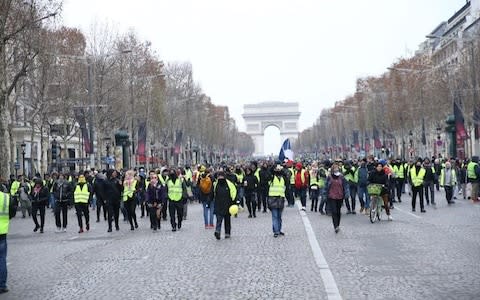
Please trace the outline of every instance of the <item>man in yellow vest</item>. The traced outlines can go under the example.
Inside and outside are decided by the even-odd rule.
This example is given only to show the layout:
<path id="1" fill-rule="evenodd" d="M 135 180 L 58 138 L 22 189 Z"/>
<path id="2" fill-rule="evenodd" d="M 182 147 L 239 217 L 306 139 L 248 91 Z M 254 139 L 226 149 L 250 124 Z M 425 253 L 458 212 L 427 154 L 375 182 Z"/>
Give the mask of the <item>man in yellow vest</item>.
<path id="1" fill-rule="evenodd" d="M 268 198 L 268 207 L 272 214 L 272 227 L 275 238 L 279 236 L 283 236 L 284 234 L 282 231 L 282 213 L 284 208 L 285 198 L 286 185 L 286 181 L 283 175 L 283 169 L 281 165 L 277 165 L 274 170 L 273 178 L 271 180 L 269 185 Z"/>
<path id="2" fill-rule="evenodd" d="M 11 201 L 14 205 L 13 213 L 15 217 L 16 211 L 16 207 L 17 207 L 19 202 L 18 195 L 19 190 L 20 186 L 20 176 L 18 176 L 18 180 L 16 177 L 12 182 L 10 188 L 10 197 Z"/>
<path id="3" fill-rule="evenodd" d="M 172 169 L 169 174 L 169 178 L 166 182 L 167 193 L 168 197 L 168 203 L 170 219 L 173 233 L 178 230 L 176 229 L 181 229 L 183 216 L 183 191 L 186 187 L 184 182 L 178 176 L 175 169 Z"/>
<path id="4" fill-rule="evenodd" d="M 425 213 L 426 212 L 424 208 L 423 183 L 426 172 L 422 165 L 423 160 L 420 158 L 418 158 L 416 164 L 410 168 L 410 179 L 412 187 L 412 211 L 415 212 L 416 208 L 416 197 L 419 193 L 421 213 Z"/>
<path id="5" fill-rule="evenodd" d="M 467 182 L 472 184 L 471 185 L 471 197 L 472 201 L 477 202 L 478 200 L 478 192 L 479 188 L 480 176 L 479 157 L 477 156 L 473 156 L 471 160 L 467 165 Z"/>
<path id="6" fill-rule="evenodd" d="M 85 217 L 86 230 L 89 231 L 90 227 L 89 222 L 89 204 L 91 200 L 92 196 L 92 189 L 86 181 L 85 175 L 79 175 L 78 181 L 74 190 L 74 203 L 76 211 L 78 221 L 79 229 L 79 234 L 84 232 L 83 228 L 82 215 Z"/>
<path id="7" fill-rule="evenodd" d="M 13 203 L 10 199 L 10 195 L 5 191 L 0 191 L 0 294 L 8 292 L 7 285 L 7 265 L 6 261 L 7 255 L 7 236 L 9 229 L 9 220 L 14 216 Z"/>

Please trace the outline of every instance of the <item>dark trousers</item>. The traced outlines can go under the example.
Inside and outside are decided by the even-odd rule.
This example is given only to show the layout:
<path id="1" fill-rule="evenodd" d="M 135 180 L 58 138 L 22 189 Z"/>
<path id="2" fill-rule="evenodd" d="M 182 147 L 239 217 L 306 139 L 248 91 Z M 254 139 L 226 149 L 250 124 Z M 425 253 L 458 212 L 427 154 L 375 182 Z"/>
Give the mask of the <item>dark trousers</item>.
<path id="1" fill-rule="evenodd" d="M 294 206 L 294 201 L 295 201 L 294 197 L 294 193 L 295 187 L 294 185 L 289 185 L 287 188 L 287 202 L 289 206 Z"/>
<path id="2" fill-rule="evenodd" d="M 265 187 L 260 187 L 257 193 L 258 211 L 261 211 L 263 205 L 263 211 L 266 212 L 267 208 L 266 201 L 267 203 L 267 196 L 268 189 Z"/>
<path id="3" fill-rule="evenodd" d="M 36 227 L 40 227 L 42 229 L 44 228 L 45 218 L 45 211 L 46 209 L 44 204 L 42 204 L 32 203 L 32 216 L 34 223 Z M 40 212 L 40 225 L 39 225 L 37 217 L 37 213 Z"/>
<path id="4" fill-rule="evenodd" d="M 161 208 L 154 207 L 150 207 L 149 209 L 148 207 L 149 212 L 151 227 L 153 229 L 160 229 L 160 224 L 161 218 L 157 218 L 157 210 L 160 210 Z"/>
<path id="5" fill-rule="evenodd" d="M 333 227 L 335 228 L 339 227 L 340 223 L 341 215 L 341 210 L 343 199 L 338 200 L 329 198 L 328 201 L 329 206 L 331 210 L 332 216 Z"/>
<path id="6" fill-rule="evenodd" d="M 256 208 L 257 205 L 255 195 L 253 192 L 248 192 L 246 193 L 245 194 L 246 204 L 250 217 L 251 215 L 255 216 Z"/>
<path id="7" fill-rule="evenodd" d="M 75 203 L 75 207 L 78 221 L 78 224 L 80 228 L 83 228 L 82 215 L 85 217 L 85 224 L 88 225 L 89 223 L 89 208 L 88 203 Z"/>
<path id="8" fill-rule="evenodd" d="M 57 228 L 61 228 L 61 227 L 65 228 L 68 226 L 67 225 L 68 203 L 66 201 L 62 201 L 62 202 L 57 201 L 55 205 L 55 216 L 56 226 Z M 62 213 L 62 220 L 60 218 L 60 213 Z M 62 227 L 62 222 L 63 220 L 63 225 Z"/>
<path id="9" fill-rule="evenodd" d="M 428 205 L 430 203 L 430 199 L 432 204 L 435 204 L 434 191 L 434 182 L 432 181 L 426 181 L 424 184 L 425 195 L 425 199 Z"/>
<path id="10" fill-rule="evenodd" d="M 119 226 L 119 220 L 120 206 L 120 202 L 118 201 L 114 201 L 107 203 L 108 213 L 108 223 L 109 229 L 112 229 L 112 221 L 116 222 L 115 223 L 115 226 L 118 230 Z"/>
<path id="11" fill-rule="evenodd" d="M 183 215 L 183 204 L 181 200 L 179 201 L 171 201 L 170 199 L 169 204 L 169 213 L 170 217 L 171 225 L 173 229 L 176 229 L 178 224 L 178 228 L 181 228 L 182 221 Z"/>
<path id="12" fill-rule="evenodd" d="M 446 194 L 446 199 L 448 203 L 450 203 L 452 199 L 453 195 L 453 187 L 451 186 L 444 186 Z"/>
<path id="13" fill-rule="evenodd" d="M 422 185 L 415 187 L 416 186 L 412 186 L 412 209 L 415 209 L 416 205 L 416 197 L 418 193 L 420 200 L 420 206 L 421 210 L 424 210 L 424 204 L 423 189 L 424 189 L 423 185 Z"/>
<path id="14" fill-rule="evenodd" d="M 124 201 L 124 207 L 126 207 L 128 220 L 131 226 L 131 228 L 136 227 L 138 227 L 135 210 L 136 208 L 136 202 L 134 198 L 128 198 L 127 201 Z"/>
<path id="15" fill-rule="evenodd" d="M 99 221 L 100 220 L 101 210 L 103 207 L 104 219 L 105 220 L 107 220 L 107 208 L 106 204 L 104 200 L 98 199 L 98 196 L 97 198 L 97 221 Z"/>
<path id="16" fill-rule="evenodd" d="M 297 189 L 297 194 L 300 198 L 301 203 L 302 207 L 306 207 L 306 188 L 300 188 L 302 189 Z"/>
<path id="17" fill-rule="evenodd" d="M 403 178 L 397 178 L 395 182 L 396 188 L 396 193 L 398 201 L 401 201 L 401 196 L 403 187 L 405 182 Z"/>
<path id="18" fill-rule="evenodd" d="M 167 220 L 167 210 L 169 206 L 168 199 L 167 201 L 167 205 L 163 205 L 161 209 L 161 217 L 163 220 Z"/>
<path id="19" fill-rule="evenodd" d="M 311 189 L 310 197 L 311 199 L 311 211 L 313 211 L 317 212 L 318 208 L 318 204 L 319 192 L 318 186 L 317 189 Z"/>
<path id="20" fill-rule="evenodd" d="M 231 218 L 230 214 L 222 215 L 218 215 L 217 213 L 216 218 L 216 227 L 215 231 L 219 233 L 221 232 L 221 230 L 222 222 L 225 221 L 225 226 L 224 224 L 225 229 L 225 233 L 226 235 L 230 235 L 231 233 Z"/>

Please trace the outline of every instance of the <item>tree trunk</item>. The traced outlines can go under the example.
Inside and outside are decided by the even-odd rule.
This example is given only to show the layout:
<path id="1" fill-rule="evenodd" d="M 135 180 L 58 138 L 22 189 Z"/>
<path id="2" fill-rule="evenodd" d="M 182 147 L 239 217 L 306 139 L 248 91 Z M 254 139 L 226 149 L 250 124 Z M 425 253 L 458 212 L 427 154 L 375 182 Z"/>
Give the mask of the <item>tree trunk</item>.
<path id="1" fill-rule="evenodd" d="M 8 103 L 7 98 L 5 91 L 2 86 L 0 93 L 0 175 L 7 179 L 10 174 L 10 164 L 11 160 L 10 151 L 10 137 L 8 125 L 9 123 L 9 117 L 7 103 Z"/>

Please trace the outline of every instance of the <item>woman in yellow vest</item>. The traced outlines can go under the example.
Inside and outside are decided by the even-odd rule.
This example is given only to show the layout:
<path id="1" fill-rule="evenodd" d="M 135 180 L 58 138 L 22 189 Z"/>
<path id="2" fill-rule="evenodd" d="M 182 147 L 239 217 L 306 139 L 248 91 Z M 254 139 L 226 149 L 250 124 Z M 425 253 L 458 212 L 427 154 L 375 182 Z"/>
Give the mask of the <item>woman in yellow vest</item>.
<path id="1" fill-rule="evenodd" d="M 283 236 L 284 234 L 282 231 L 282 213 L 284 208 L 285 202 L 286 181 L 283 175 L 283 168 L 281 165 L 277 165 L 274 170 L 273 178 L 271 180 L 269 185 L 268 198 L 268 207 L 272 214 L 272 227 L 275 238 L 279 236 Z"/>
<path id="2" fill-rule="evenodd" d="M 216 216 L 216 227 L 214 235 L 218 241 L 221 235 L 221 227 L 224 220 L 225 222 L 225 238 L 230 238 L 231 230 L 231 217 L 229 211 L 230 206 L 236 203 L 237 191 L 234 183 L 227 179 L 224 171 L 217 172 L 217 180 L 214 185 L 214 213 Z"/>
<path id="3" fill-rule="evenodd" d="M 134 177 L 134 170 L 128 170 L 125 175 L 125 179 L 123 183 L 123 190 L 122 199 L 126 209 L 127 213 L 128 220 L 131 226 L 131 231 L 138 227 L 135 211 L 136 205 L 136 193 L 138 189 L 139 182 Z"/>
<path id="4" fill-rule="evenodd" d="M 79 229 L 79 234 L 84 232 L 83 228 L 82 215 L 85 217 L 86 230 L 89 231 L 90 228 L 89 223 L 89 204 L 91 200 L 91 189 L 89 185 L 86 181 L 85 175 L 79 175 L 78 181 L 74 190 L 74 203 L 76 211 L 78 221 Z"/>

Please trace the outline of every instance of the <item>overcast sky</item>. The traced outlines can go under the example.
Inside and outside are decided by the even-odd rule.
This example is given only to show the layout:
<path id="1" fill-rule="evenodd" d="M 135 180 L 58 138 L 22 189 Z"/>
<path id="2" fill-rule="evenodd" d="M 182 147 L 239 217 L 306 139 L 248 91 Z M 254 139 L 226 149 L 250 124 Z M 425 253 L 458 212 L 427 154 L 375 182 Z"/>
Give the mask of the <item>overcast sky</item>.
<path id="1" fill-rule="evenodd" d="M 418 46 L 439 23 L 447 19 L 465 4 L 466 0 L 331 0 L 160 0 L 66 0 L 63 13 L 64 23 L 69 26 L 78 27 L 88 34 L 91 23 L 95 20 L 113 22 L 121 32 L 133 27 L 140 37 L 151 42 L 164 61 L 190 61 L 193 66 L 195 80 L 200 83 L 204 92 L 211 97 L 215 104 L 228 105 L 241 131 L 245 128 L 242 117 L 243 104 L 267 101 L 299 101 L 301 110 L 300 129 L 305 129 L 314 123 L 322 108 L 332 107 L 335 101 L 341 100 L 355 91 L 355 82 L 358 77 L 382 74 L 398 57 L 411 56 Z"/>

